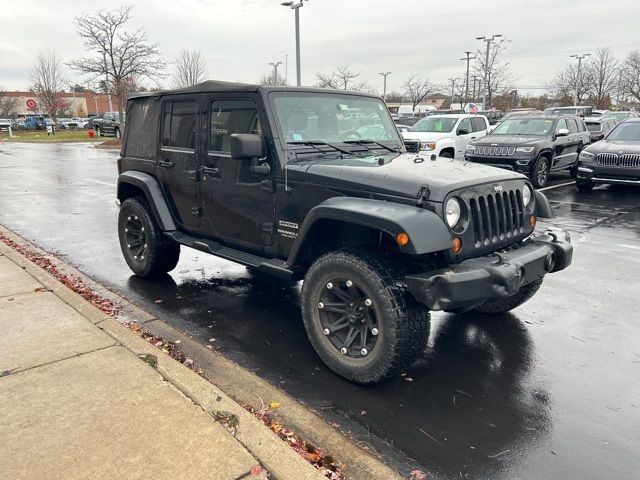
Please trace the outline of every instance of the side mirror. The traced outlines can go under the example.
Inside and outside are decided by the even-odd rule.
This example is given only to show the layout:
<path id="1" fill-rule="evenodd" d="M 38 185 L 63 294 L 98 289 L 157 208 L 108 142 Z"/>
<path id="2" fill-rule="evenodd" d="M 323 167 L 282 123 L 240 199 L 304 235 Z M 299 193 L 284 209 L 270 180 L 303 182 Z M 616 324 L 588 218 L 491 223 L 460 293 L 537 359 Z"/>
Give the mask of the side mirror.
<path id="1" fill-rule="evenodd" d="M 264 154 L 262 139 L 259 135 L 253 134 L 232 134 L 230 138 L 230 148 L 231 158 L 240 160 L 247 159 L 262 158 Z"/>
<path id="2" fill-rule="evenodd" d="M 470 132 L 467 130 L 462 128 L 457 130 L 457 135 L 461 136 L 462 135 L 468 135 Z"/>
<path id="3" fill-rule="evenodd" d="M 560 137 L 567 136 L 569 135 L 569 131 L 570 130 L 562 128 L 564 129 L 559 129 L 556 133 L 556 137 Z"/>

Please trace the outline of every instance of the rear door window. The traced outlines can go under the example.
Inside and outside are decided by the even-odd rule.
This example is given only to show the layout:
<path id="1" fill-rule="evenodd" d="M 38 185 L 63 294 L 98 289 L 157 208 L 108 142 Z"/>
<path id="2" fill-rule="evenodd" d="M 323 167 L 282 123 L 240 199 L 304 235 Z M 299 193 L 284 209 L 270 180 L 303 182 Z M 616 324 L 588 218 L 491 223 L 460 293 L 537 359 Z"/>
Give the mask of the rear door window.
<path id="1" fill-rule="evenodd" d="M 575 119 L 574 119 L 568 118 L 570 119 L 566 119 L 567 124 L 569 129 L 570 134 L 574 134 L 578 132 L 577 124 Z"/>
<path id="2" fill-rule="evenodd" d="M 559 130 L 563 129 L 568 130 L 568 127 L 565 119 L 560 119 L 557 124 L 556 127 L 555 131 L 556 133 L 560 131 Z"/>
<path id="3" fill-rule="evenodd" d="M 164 102 L 163 111 L 162 146 L 166 147 L 190 149 L 195 150 L 196 123 L 198 107 L 197 101 L 189 101 L 176 100 Z"/>

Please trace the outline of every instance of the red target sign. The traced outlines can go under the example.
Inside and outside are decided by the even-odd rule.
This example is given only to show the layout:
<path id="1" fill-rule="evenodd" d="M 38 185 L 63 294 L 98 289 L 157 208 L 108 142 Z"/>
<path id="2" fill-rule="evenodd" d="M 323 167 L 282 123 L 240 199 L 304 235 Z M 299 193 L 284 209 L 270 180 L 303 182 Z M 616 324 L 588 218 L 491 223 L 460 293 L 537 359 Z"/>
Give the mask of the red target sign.
<path id="1" fill-rule="evenodd" d="M 27 109 L 31 110 L 35 110 L 36 108 L 36 101 L 32 99 L 28 99 L 26 103 Z"/>

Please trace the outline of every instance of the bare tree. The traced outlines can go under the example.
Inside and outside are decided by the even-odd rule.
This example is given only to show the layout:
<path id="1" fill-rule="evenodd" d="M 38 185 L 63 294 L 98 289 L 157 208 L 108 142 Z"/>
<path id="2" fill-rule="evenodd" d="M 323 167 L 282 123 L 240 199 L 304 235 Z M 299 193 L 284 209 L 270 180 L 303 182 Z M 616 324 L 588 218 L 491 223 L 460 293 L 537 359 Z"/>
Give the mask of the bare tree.
<path id="1" fill-rule="evenodd" d="M 640 50 L 637 50 L 630 53 L 625 60 L 622 72 L 622 85 L 624 94 L 630 94 L 638 101 L 640 101 Z"/>
<path id="2" fill-rule="evenodd" d="M 412 74 L 403 84 L 403 92 L 404 96 L 412 105 L 412 109 L 415 110 L 416 106 L 426 98 L 427 96 L 435 91 L 435 87 L 431 84 L 429 80 L 425 78 L 423 79 L 416 76 L 418 75 Z"/>
<path id="3" fill-rule="evenodd" d="M 488 105 L 484 106 L 486 110 L 492 103 L 493 95 L 501 95 L 510 90 L 514 81 L 514 77 L 509 73 L 509 63 L 504 61 L 503 58 L 509 42 L 509 40 L 503 38 L 498 41 L 492 43 L 490 47 L 488 64 L 486 61 L 486 51 L 481 50 L 477 50 L 475 63 L 473 67 L 473 73 L 484 82 L 485 68 L 485 62 L 488 66 L 487 93 L 487 101 Z"/>
<path id="4" fill-rule="evenodd" d="M 259 85 L 272 86 L 286 86 L 287 84 L 285 79 L 279 75 L 276 77 L 274 72 L 270 74 L 264 74 L 258 81 Z"/>
<path id="5" fill-rule="evenodd" d="M 54 49 L 47 49 L 37 52 L 31 72 L 31 76 L 33 83 L 33 90 L 39 98 L 45 112 L 49 114 L 55 121 L 59 113 L 67 108 L 69 103 L 65 101 L 62 91 L 64 87 L 68 82 L 64 77 L 63 70 L 63 63 L 60 55 Z"/>
<path id="6" fill-rule="evenodd" d="M 117 100 L 120 122 L 122 122 L 127 96 L 131 93 L 131 89 L 144 77 L 153 81 L 164 76 L 165 63 L 160 57 L 157 43 L 148 43 L 147 36 L 141 27 L 133 32 L 125 30 L 126 24 L 131 18 L 132 6 L 127 6 L 111 11 L 101 11 L 94 15 L 85 15 L 74 19 L 78 35 L 83 39 L 86 50 L 97 55 L 75 60 L 70 63 L 71 67 L 83 73 L 91 75 L 95 81 L 105 80 L 107 85 L 113 92 Z"/>
<path id="7" fill-rule="evenodd" d="M 366 81 L 356 81 L 361 74 L 361 72 L 355 72 L 351 70 L 348 65 L 343 66 L 339 66 L 332 72 L 328 74 L 320 73 L 316 73 L 317 82 L 316 86 L 323 88 L 342 89 L 347 90 L 360 91 L 372 93 L 376 93 L 375 88 L 371 87 Z"/>
<path id="8" fill-rule="evenodd" d="M 0 117 L 12 117 L 16 115 L 17 105 L 17 100 L 13 97 L 4 94 L 5 90 L 1 85 L 0 87 Z"/>
<path id="9" fill-rule="evenodd" d="M 586 76 L 589 80 L 589 97 L 593 102 L 597 108 L 609 108 L 611 101 L 611 97 L 615 94 L 618 83 L 618 73 L 619 75 L 618 62 L 608 48 L 598 48 L 590 58 L 586 66 Z"/>
<path id="10" fill-rule="evenodd" d="M 572 105 L 574 101 L 574 97 L 577 81 L 577 65 L 571 62 L 550 81 L 546 83 L 545 87 L 548 94 L 558 103 L 562 105 Z M 578 88 L 577 100 L 579 105 L 588 96 L 593 84 L 589 70 L 585 68 L 581 73 L 580 84 Z"/>
<path id="11" fill-rule="evenodd" d="M 172 83 L 176 88 L 180 88 L 192 86 L 202 82 L 206 79 L 206 62 L 200 51 L 194 50 L 181 50 L 174 58 L 174 69 L 172 77 Z"/>

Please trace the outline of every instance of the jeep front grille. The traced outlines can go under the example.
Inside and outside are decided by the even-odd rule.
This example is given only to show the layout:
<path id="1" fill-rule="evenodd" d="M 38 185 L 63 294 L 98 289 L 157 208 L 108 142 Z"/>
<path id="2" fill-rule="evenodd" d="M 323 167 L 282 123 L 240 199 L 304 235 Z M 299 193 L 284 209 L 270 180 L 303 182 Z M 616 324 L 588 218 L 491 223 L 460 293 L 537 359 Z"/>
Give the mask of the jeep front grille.
<path id="1" fill-rule="evenodd" d="M 606 153 L 601 153 L 596 156 L 596 163 L 601 166 L 626 167 L 640 167 L 640 155 L 636 154 L 624 154 L 622 155 Z"/>
<path id="2" fill-rule="evenodd" d="M 473 229 L 476 247 L 492 244 L 518 235 L 524 232 L 524 208 L 521 190 L 515 189 L 498 193 L 479 196 L 469 199 L 470 222 Z"/>
<path id="3" fill-rule="evenodd" d="M 496 146 L 482 145 L 478 145 L 475 149 L 475 154 L 479 155 L 492 156 L 513 156 L 517 148 L 513 146 Z"/>

